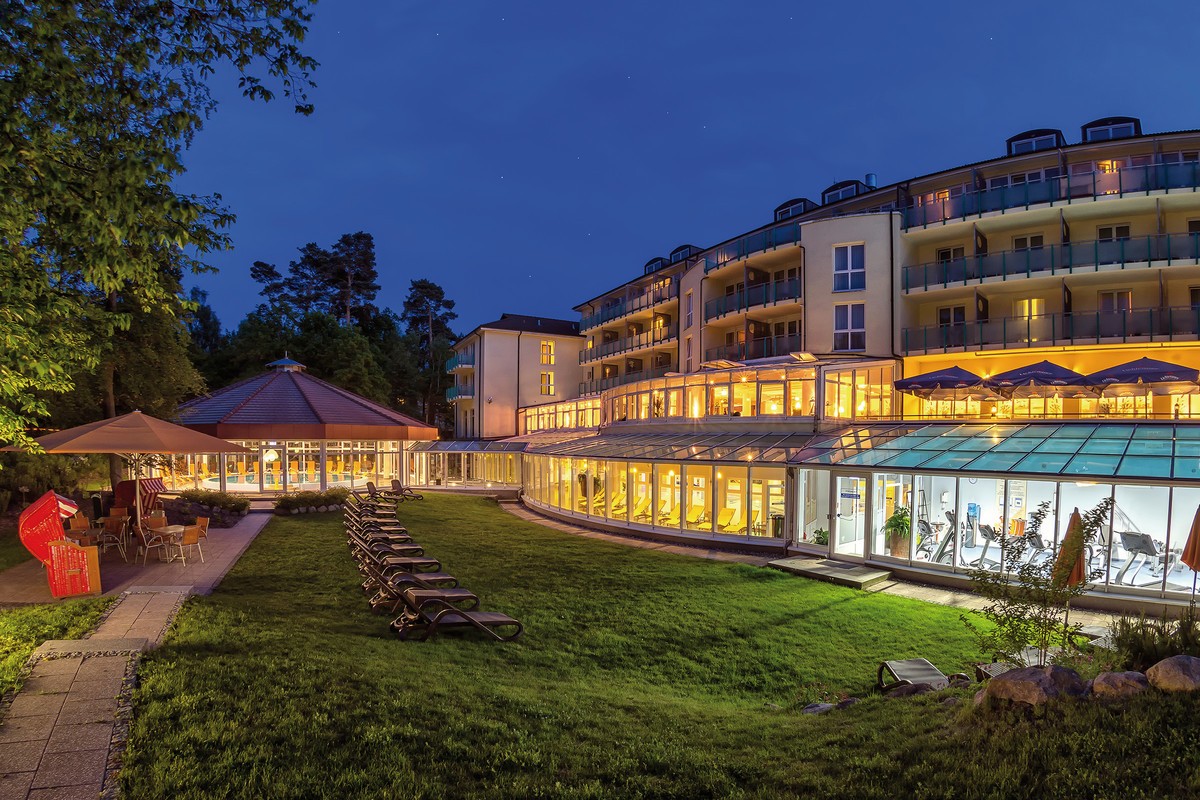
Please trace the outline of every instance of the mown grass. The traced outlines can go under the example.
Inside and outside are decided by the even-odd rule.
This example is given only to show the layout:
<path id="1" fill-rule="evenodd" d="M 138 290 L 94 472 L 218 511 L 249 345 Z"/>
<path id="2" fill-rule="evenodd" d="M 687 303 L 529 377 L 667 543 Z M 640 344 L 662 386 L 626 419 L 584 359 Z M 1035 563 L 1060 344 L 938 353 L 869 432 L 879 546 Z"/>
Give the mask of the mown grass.
<path id="1" fill-rule="evenodd" d="M 110 598 L 70 600 L 54 604 L 32 605 L 0 610 L 0 695 L 17 690 L 19 686 L 18 677 L 22 667 L 34 650 L 46 640 L 79 638 L 96 625 L 102 613 L 112 601 Z"/>
<path id="2" fill-rule="evenodd" d="M 20 541 L 15 522 L 10 523 L 7 517 L 0 524 L 0 571 L 16 565 L 33 557 Z"/>
<path id="3" fill-rule="evenodd" d="M 519 642 L 504 645 L 469 637 L 402 643 L 388 635 L 386 618 L 369 614 L 335 516 L 274 519 L 213 596 L 188 602 L 166 644 L 142 661 L 133 728 L 121 780 L 130 797 L 863 797 L 1186 797 L 1200 773 L 1200 750 L 1187 701 L 1132 704 L 1125 713 L 1093 705 L 1056 711 L 1042 719 L 976 713 L 967 702 L 943 705 L 946 695 L 902 701 L 871 698 L 847 710 L 816 717 L 797 713 L 808 701 L 868 693 L 879 659 L 924 655 L 947 671 L 964 667 L 975 653 L 955 610 L 884 595 L 865 594 L 747 566 L 716 563 L 565 535 L 512 518 L 484 500 L 434 496 L 400 508 L 416 540 L 484 598 L 485 607 L 512 613 L 528 626 Z"/>

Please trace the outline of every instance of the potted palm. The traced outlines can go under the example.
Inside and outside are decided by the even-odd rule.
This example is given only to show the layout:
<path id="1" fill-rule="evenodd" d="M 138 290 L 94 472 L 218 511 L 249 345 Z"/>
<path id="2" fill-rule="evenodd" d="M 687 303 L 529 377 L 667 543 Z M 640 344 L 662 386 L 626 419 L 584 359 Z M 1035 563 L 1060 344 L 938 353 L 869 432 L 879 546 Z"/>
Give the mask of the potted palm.
<path id="1" fill-rule="evenodd" d="M 911 517 L 909 508 L 902 506 L 897 506 L 885 522 L 883 526 L 887 541 L 888 554 L 894 556 L 901 557 L 908 553 L 908 543 L 911 533 Z"/>

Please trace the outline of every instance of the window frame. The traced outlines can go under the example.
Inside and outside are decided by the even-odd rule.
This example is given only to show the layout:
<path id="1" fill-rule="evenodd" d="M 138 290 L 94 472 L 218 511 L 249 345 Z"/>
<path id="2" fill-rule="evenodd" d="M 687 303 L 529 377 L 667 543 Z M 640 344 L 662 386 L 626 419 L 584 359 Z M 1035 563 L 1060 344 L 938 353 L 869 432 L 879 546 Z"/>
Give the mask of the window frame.
<path id="1" fill-rule="evenodd" d="M 1130 240 L 1132 227 L 1130 223 L 1116 223 L 1097 226 L 1096 241 L 1108 242 L 1125 241 Z M 1103 230 L 1112 230 L 1112 235 L 1107 237 L 1100 235 Z M 1117 235 L 1120 228 L 1124 228 L 1126 232 L 1124 236 Z"/>
<path id="2" fill-rule="evenodd" d="M 833 287 L 833 292 L 864 291 L 866 286 L 865 242 L 845 242 L 833 245 L 832 251 Z M 845 269 L 839 270 L 838 265 L 838 256 L 839 250 L 845 250 Z M 861 255 L 859 267 L 855 269 L 853 256 L 856 248 Z M 839 277 L 845 277 L 846 286 L 839 288 Z M 855 285 L 855 276 L 859 278 L 860 285 Z"/>
<path id="3" fill-rule="evenodd" d="M 552 371 L 542 371 L 539 375 L 539 392 L 541 396 L 555 396 L 554 377 L 554 372 Z"/>
<path id="4" fill-rule="evenodd" d="M 552 340 L 541 340 L 539 345 L 540 361 L 540 365 L 555 366 L 555 342 Z"/>
<path id="5" fill-rule="evenodd" d="M 1136 128 L 1133 122 L 1121 122 L 1108 125 L 1102 125 L 1091 127 L 1085 129 L 1086 134 L 1085 141 L 1090 142 L 1108 141 L 1116 139 L 1121 139 L 1133 137 L 1136 132 Z M 1117 131 L 1127 129 L 1128 132 L 1121 135 L 1112 135 Z M 1103 136 L 1097 136 L 1101 132 L 1105 132 Z"/>
<path id="6" fill-rule="evenodd" d="M 833 352 L 861 352 L 866 350 L 865 303 L 840 303 L 834 305 L 833 324 Z M 860 326 L 856 326 L 854 318 L 856 308 L 861 316 Z M 844 314 L 845 328 L 839 327 L 839 314 Z M 855 346 L 855 336 L 861 337 L 860 346 Z M 845 337 L 844 346 L 839 346 L 839 337 Z"/>
<path id="7" fill-rule="evenodd" d="M 1040 233 L 1034 234 L 1025 234 L 1012 237 L 1012 250 L 1017 251 L 1037 250 L 1044 248 L 1044 234 Z M 1017 243 L 1022 241 L 1026 242 L 1023 246 Z M 1032 241 L 1036 239 L 1036 244 Z"/>
<path id="8" fill-rule="evenodd" d="M 1120 314 L 1129 313 L 1133 308 L 1133 297 L 1131 288 L 1120 288 L 1118 289 L 1108 289 L 1098 290 L 1097 295 L 1097 313 L 1104 314 Z M 1119 297 L 1123 297 L 1126 302 L 1126 308 L 1120 308 L 1117 301 Z M 1112 308 L 1104 309 L 1104 303 L 1105 299 L 1111 299 Z"/>

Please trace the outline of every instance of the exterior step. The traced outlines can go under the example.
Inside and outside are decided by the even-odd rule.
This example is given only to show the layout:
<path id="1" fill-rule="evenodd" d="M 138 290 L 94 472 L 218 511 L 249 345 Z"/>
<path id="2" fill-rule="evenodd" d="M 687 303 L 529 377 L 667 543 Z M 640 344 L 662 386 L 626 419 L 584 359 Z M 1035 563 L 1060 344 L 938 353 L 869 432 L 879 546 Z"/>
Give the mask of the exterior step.
<path id="1" fill-rule="evenodd" d="M 768 562 L 768 566 L 793 574 L 858 589 L 866 589 L 876 584 L 889 579 L 892 574 L 888 571 L 856 564 L 806 556 L 796 556 Z"/>

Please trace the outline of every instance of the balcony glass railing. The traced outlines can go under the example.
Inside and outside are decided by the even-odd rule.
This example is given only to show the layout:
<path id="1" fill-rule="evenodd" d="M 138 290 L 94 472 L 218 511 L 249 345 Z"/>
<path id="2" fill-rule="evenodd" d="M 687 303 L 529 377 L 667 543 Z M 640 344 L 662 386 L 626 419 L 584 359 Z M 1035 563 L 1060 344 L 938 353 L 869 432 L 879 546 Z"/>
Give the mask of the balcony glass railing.
<path id="1" fill-rule="evenodd" d="M 581 382 L 579 386 L 580 395 L 588 395 L 618 386 L 636 381 L 650 379 L 665 376 L 670 368 L 664 367 L 627 373 L 623 375 Z"/>
<path id="2" fill-rule="evenodd" d="M 475 393 L 474 385 L 458 385 L 447 388 L 446 393 L 447 400 L 452 401 L 462 399 L 473 398 Z"/>
<path id="3" fill-rule="evenodd" d="M 590 329 L 641 310 L 652 307 L 658 304 L 678 297 L 678 285 L 673 283 L 670 287 L 663 289 L 647 292 L 603 308 L 597 313 L 583 317 L 580 324 L 581 331 Z"/>
<path id="4" fill-rule="evenodd" d="M 474 357 L 474 352 L 468 353 L 459 353 L 454 355 L 445 362 L 445 371 L 450 372 L 463 367 L 473 367 L 475 362 Z"/>
<path id="5" fill-rule="evenodd" d="M 1200 257 L 1200 234 L 1180 233 L 1115 240 L 1096 240 L 993 253 L 913 266 L 904 268 L 904 288 L 906 292 L 934 288 L 966 285 L 994 278 L 1006 279 L 1077 272 L 1082 269 L 1096 271 L 1114 266 L 1124 268 L 1128 265 L 1145 263 L 1170 265 L 1174 263 L 1194 264 Z"/>
<path id="6" fill-rule="evenodd" d="M 708 321 L 722 316 L 751 308 L 774 304 L 784 301 L 801 298 L 801 284 L 797 277 L 789 280 L 766 282 L 740 290 L 705 302 L 705 320 Z"/>
<path id="7" fill-rule="evenodd" d="M 599 344 L 580 352 L 579 360 L 581 364 L 613 355 L 619 353 L 631 351 L 670 341 L 678 338 L 678 325 L 673 323 L 664 327 L 654 329 L 637 335 Z"/>
<path id="8" fill-rule="evenodd" d="M 801 338 L 798 334 L 752 339 L 746 342 L 729 344 L 705 350 L 705 361 L 723 360 L 739 361 L 788 355 L 793 352 L 798 352 L 802 349 Z"/>
<path id="9" fill-rule="evenodd" d="M 933 352 L 1016 347 L 1040 347 L 1061 345 L 1153 341 L 1195 340 L 1200 332 L 1200 306 L 1148 308 L 1112 312 L 1096 311 L 1039 314 L 1027 317 L 1010 317 L 958 324 L 905 328 L 902 333 L 902 350 L 907 355 Z"/>
<path id="10" fill-rule="evenodd" d="M 1181 189 L 1195 189 L 1200 186 L 1200 163 L 1163 163 L 1124 168 L 1108 172 L 1091 172 L 1058 177 L 1046 181 L 965 193 L 959 196 L 915 204 L 902 210 L 902 226 L 908 228 L 967 218 L 1000 211 L 1062 201 L 1067 202 L 1098 197 Z"/>
<path id="11" fill-rule="evenodd" d="M 721 246 L 704 256 L 705 269 L 706 273 L 719 268 L 730 262 L 786 245 L 799 243 L 801 239 L 801 227 L 799 222 L 792 222 L 745 236 Z"/>

